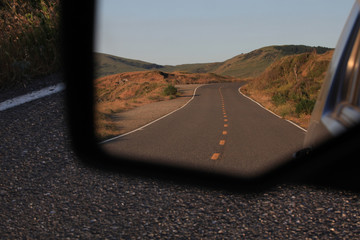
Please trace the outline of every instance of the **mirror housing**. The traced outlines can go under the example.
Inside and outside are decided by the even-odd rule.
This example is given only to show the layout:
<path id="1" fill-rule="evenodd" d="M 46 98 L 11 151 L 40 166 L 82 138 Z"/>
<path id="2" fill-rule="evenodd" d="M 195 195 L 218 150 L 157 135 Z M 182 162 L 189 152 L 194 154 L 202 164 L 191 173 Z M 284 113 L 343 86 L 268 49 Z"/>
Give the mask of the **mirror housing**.
<path id="1" fill-rule="evenodd" d="M 64 76 L 66 83 L 66 100 L 69 128 L 74 149 L 83 163 L 94 168 L 139 176 L 155 177 L 165 180 L 171 180 L 179 183 L 194 184 L 215 188 L 239 191 L 248 191 L 261 190 L 285 182 L 289 183 L 314 184 L 356 191 L 360 191 L 360 175 L 358 169 L 357 153 L 360 136 L 360 126 L 356 125 L 344 133 L 328 141 L 313 149 L 310 154 L 302 154 L 291 161 L 259 177 L 247 179 L 201 171 L 178 168 L 152 163 L 145 163 L 124 159 L 115 158 L 108 155 L 101 149 L 95 137 L 94 124 L 94 90 L 93 81 L 94 77 L 93 53 L 94 31 L 95 2 L 91 0 L 86 3 L 62 1 L 62 30 L 63 36 L 62 41 Z"/>

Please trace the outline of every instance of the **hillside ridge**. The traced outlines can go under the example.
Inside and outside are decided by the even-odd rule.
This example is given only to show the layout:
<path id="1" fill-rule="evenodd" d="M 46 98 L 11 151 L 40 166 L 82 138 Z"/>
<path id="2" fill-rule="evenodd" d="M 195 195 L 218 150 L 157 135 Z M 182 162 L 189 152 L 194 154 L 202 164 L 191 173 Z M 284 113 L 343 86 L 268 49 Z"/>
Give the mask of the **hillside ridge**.
<path id="1" fill-rule="evenodd" d="M 222 62 L 183 64 L 173 66 L 169 65 L 161 65 L 153 63 L 121 57 L 100 53 L 95 53 L 95 76 L 96 78 L 124 72 L 128 72 L 154 70 L 160 70 L 166 72 L 182 71 L 192 73 L 215 73 L 219 75 L 230 76 L 240 78 L 256 77 L 260 75 L 270 64 L 284 56 L 316 51 L 319 55 L 333 49 L 322 47 L 314 47 L 302 45 L 274 45 L 257 49 L 247 53 L 242 53 Z"/>

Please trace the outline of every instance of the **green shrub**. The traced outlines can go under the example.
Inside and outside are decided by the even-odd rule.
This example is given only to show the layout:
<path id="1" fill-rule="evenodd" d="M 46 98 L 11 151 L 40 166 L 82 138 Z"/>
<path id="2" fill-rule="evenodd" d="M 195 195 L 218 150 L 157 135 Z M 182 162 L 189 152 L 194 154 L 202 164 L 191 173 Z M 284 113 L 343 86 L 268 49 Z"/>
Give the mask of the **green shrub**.
<path id="1" fill-rule="evenodd" d="M 168 86 L 164 88 L 163 92 L 165 96 L 169 96 L 173 95 L 172 96 L 176 95 L 177 91 L 177 88 L 174 86 L 170 84 L 169 86 L 168 84 Z"/>
<path id="2" fill-rule="evenodd" d="M 329 61 L 318 61 L 320 62 L 315 62 L 314 66 L 312 67 L 310 72 L 308 73 L 308 77 L 314 78 L 318 78 L 327 71 L 328 65 L 329 65 Z"/>
<path id="3" fill-rule="evenodd" d="M 304 113 L 307 114 L 311 114 L 313 110 L 316 100 L 305 99 L 301 99 L 296 105 L 295 113 L 296 112 L 298 114 Z"/>
<path id="4" fill-rule="evenodd" d="M 272 95 L 272 100 L 275 105 L 278 106 L 286 103 L 286 102 L 288 98 L 286 94 L 279 92 L 275 92 L 273 96 Z"/>

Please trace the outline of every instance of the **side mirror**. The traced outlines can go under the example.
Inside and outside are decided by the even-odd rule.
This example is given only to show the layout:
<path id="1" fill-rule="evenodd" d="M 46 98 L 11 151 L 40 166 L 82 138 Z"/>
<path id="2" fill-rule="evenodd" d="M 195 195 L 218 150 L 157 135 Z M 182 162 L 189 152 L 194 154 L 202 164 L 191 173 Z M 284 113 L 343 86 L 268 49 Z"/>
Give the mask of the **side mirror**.
<path id="1" fill-rule="evenodd" d="M 135 159 L 130 156 L 119 157 L 108 154 L 100 144 L 95 134 L 94 99 L 95 99 L 94 78 L 94 53 L 93 55 L 95 5 L 94 1 L 88 1 L 86 5 L 75 2 L 63 1 L 63 10 L 64 76 L 66 80 L 68 118 L 74 147 L 84 163 L 100 169 L 144 176 L 158 177 L 193 184 L 202 184 L 207 186 L 230 189 L 239 191 L 261 189 L 280 183 L 285 182 L 308 184 L 318 184 L 359 191 L 359 179 L 356 154 L 360 137 L 360 127 L 357 120 L 356 124 L 346 125 L 346 130 L 338 134 L 333 138 L 314 147 L 309 155 L 307 150 L 300 153 L 292 160 L 278 166 L 255 177 L 246 177 L 198 168 L 189 168 L 182 165 L 174 165 L 157 162 L 151 162 Z M 353 56 L 351 49 L 360 41 L 356 38 L 352 38 L 354 32 L 358 33 L 359 25 L 358 17 L 359 11 L 358 3 L 356 2 L 352 15 L 357 17 L 349 19 L 347 26 L 351 33 L 345 31 L 343 36 L 344 42 L 339 49 L 339 58 L 332 62 L 332 66 L 328 75 L 329 80 L 326 84 L 322 103 L 316 111 L 322 112 L 321 116 L 333 116 L 334 121 L 344 123 L 335 116 L 338 112 L 337 105 L 344 102 L 333 99 L 339 99 L 338 85 L 345 81 L 348 75 L 344 69 L 345 56 Z M 351 111 L 347 111 L 342 116 L 347 119 L 358 115 Z M 346 84 L 357 91 L 350 96 L 357 96 L 358 84 Z M 324 120 L 313 115 L 315 121 L 319 123 Z M 325 125 L 328 131 L 334 125 Z M 359 62 L 359 57 L 351 58 Z M 349 74 L 354 77 L 358 74 Z M 357 73 L 358 68 L 354 68 Z M 311 134 L 315 134 L 311 129 Z"/>

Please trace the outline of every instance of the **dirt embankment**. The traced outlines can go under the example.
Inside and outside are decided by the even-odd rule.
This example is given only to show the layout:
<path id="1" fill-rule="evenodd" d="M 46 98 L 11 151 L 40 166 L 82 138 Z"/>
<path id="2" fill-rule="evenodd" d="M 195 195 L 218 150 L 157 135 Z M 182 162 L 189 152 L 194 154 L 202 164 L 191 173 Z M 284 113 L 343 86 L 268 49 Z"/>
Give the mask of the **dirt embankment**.
<path id="1" fill-rule="evenodd" d="M 311 114 L 313 109 L 321 87 L 326 75 L 327 69 L 334 51 L 330 50 L 322 54 L 317 54 L 315 51 L 311 53 L 306 53 L 290 56 L 286 56 L 275 62 L 271 65 L 258 77 L 251 79 L 247 85 L 242 88 L 242 92 L 246 95 L 254 99 L 268 109 L 274 112 L 284 118 L 290 120 L 307 129 L 309 124 Z"/>

